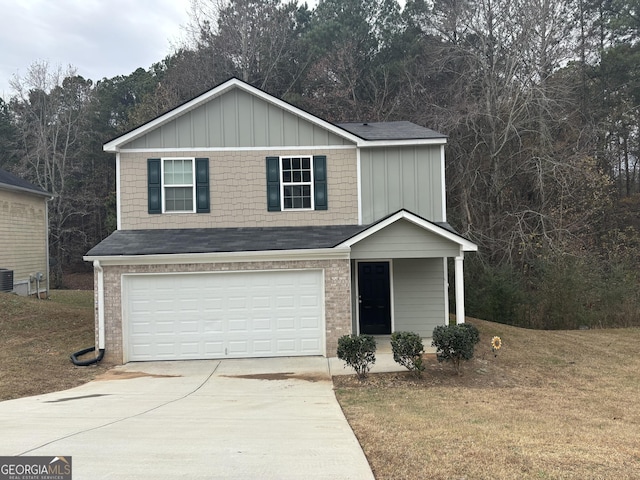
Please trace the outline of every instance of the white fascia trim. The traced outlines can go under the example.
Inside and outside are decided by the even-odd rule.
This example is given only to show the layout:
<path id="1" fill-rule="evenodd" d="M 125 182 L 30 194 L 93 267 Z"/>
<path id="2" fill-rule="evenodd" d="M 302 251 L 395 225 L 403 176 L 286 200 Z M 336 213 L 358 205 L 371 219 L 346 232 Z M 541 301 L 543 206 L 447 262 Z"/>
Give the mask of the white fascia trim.
<path id="1" fill-rule="evenodd" d="M 378 223 L 337 246 L 336 248 L 343 247 L 351 248 L 355 244 L 394 223 L 399 220 L 404 219 L 426 230 L 453 242 L 459 245 L 462 251 L 478 251 L 478 246 L 472 242 L 441 227 L 430 222 L 424 220 L 404 210 L 402 210 Z"/>
<path id="2" fill-rule="evenodd" d="M 116 154 L 116 205 L 117 231 L 122 229 L 121 217 L 122 219 L 122 214 L 121 205 L 122 207 L 121 198 L 121 169 L 120 154 L 118 151 Z"/>
<path id="3" fill-rule="evenodd" d="M 44 197 L 48 200 L 55 198 L 55 196 L 47 192 L 42 192 L 30 189 L 31 188 L 22 187 L 1 183 L 0 186 L 0 190 L 4 190 L 12 192 L 16 192 L 30 194 L 35 196 L 39 196 Z"/>
<path id="4" fill-rule="evenodd" d="M 165 124 L 185 113 L 198 107 L 211 99 L 221 95 L 234 88 L 238 88 L 279 107 L 286 111 L 304 119 L 354 143 L 358 143 L 360 138 L 330 123 L 293 106 L 236 78 L 232 78 L 205 93 L 151 121 L 105 144 L 103 150 L 109 152 L 117 152 L 120 146 L 132 141 Z"/>
<path id="5" fill-rule="evenodd" d="M 442 221 L 445 222 L 447 221 L 446 204 L 446 189 L 445 166 L 445 149 L 443 144 L 441 147 L 441 173 L 442 207 Z"/>
<path id="6" fill-rule="evenodd" d="M 233 252 L 186 254 L 131 255 L 111 256 L 83 256 L 84 261 L 99 261 L 102 266 L 123 265 L 141 265 L 174 264 L 216 263 L 235 262 L 293 261 L 298 260 L 319 260 L 350 259 L 350 248 L 337 247 L 328 249 L 285 250 L 279 251 Z"/>
<path id="7" fill-rule="evenodd" d="M 362 202 L 362 180 L 361 157 L 361 150 L 362 149 L 358 148 L 356 153 L 357 167 L 357 196 L 358 218 L 358 225 L 362 225 L 363 221 Z"/>
<path id="8" fill-rule="evenodd" d="M 118 152 L 129 153 L 177 153 L 181 154 L 193 152 L 232 152 L 245 151 L 249 152 L 254 151 L 272 151 L 276 152 L 291 151 L 319 151 L 336 150 L 355 149 L 357 145 L 325 145 L 323 146 L 294 146 L 274 147 L 270 146 L 260 147 L 192 147 L 184 148 L 180 147 L 166 148 L 143 148 L 119 149 Z"/>
<path id="9" fill-rule="evenodd" d="M 396 140 L 368 140 L 360 139 L 357 144 L 360 147 L 385 147 L 408 146 L 431 145 L 443 145 L 447 143 L 447 138 L 435 138 L 433 139 L 418 139 Z"/>

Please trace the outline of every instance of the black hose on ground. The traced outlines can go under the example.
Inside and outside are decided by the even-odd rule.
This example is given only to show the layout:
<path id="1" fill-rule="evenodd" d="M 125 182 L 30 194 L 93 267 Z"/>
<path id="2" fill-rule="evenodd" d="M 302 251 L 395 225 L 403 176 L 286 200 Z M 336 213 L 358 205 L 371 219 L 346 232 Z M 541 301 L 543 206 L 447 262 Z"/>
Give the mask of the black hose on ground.
<path id="1" fill-rule="evenodd" d="M 95 351 L 95 346 L 92 346 L 79 351 L 74 353 L 69 356 L 73 364 L 77 366 L 88 366 L 99 362 L 104 358 L 105 349 L 100 349 L 98 356 L 92 359 L 86 360 L 78 360 L 78 358 L 88 353 Z"/>

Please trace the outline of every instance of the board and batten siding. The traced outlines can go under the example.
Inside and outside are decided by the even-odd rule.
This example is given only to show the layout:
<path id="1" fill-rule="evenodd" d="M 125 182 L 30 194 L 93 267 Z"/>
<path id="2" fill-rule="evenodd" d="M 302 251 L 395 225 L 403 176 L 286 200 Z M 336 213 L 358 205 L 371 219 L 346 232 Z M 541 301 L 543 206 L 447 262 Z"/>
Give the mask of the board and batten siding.
<path id="1" fill-rule="evenodd" d="M 14 289 L 17 293 L 26 294 L 30 275 L 40 272 L 45 276 L 41 285 L 46 285 L 47 265 L 47 259 L 46 248 L 47 244 L 46 205 L 46 198 L 38 195 L 0 190 L 0 268 L 5 268 L 14 271 Z"/>
<path id="2" fill-rule="evenodd" d="M 363 224 L 371 223 L 403 208 L 432 221 L 444 221 L 443 191 L 442 152 L 440 145 L 432 146 L 418 146 L 363 148 L 361 152 L 361 162 L 362 218 Z"/>
<path id="3" fill-rule="evenodd" d="M 426 230 L 406 220 L 400 220 L 364 239 L 353 246 L 351 252 L 351 259 L 421 258 L 433 258 L 454 257 L 459 255 L 460 249 L 458 244 Z"/>
<path id="4" fill-rule="evenodd" d="M 352 143 L 335 134 L 260 98 L 239 89 L 232 89 L 138 138 L 122 146 L 122 150 L 134 149 L 169 148 L 237 148 L 267 147 L 352 145 Z"/>
<path id="5" fill-rule="evenodd" d="M 446 316 L 445 306 L 447 299 L 444 281 L 444 261 L 440 258 L 421 259 L 395 259 L 392 264 L 394 284 L 393 288 L 394 302 L 394 331 L 408 331 L 416 333 L 423 337 L 432 337 L 433 330 L 436 326 L 445 324 Z"/>

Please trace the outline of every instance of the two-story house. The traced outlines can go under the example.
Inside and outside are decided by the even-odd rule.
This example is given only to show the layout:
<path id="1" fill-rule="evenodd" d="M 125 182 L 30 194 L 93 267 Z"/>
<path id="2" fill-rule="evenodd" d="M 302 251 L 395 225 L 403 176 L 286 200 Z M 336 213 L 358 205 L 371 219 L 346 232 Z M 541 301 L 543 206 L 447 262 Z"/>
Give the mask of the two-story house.
<path id="1" fill-rule="evenodd" d="M 116 153 L 117 230 L 84 256 L 95 265 L 96 347 L 105 350 L 105 359 L 117 363 L 130 361 L 312 355 L 336 356 L 338 337 L 352 333 L 389 334 L 394 331 L 412 331 L 429 338 L 434 327 L 448 322 L 447 258 L 455 258 L 456 321 L 464 322 L 463 252 L 477 250 L 476 245 L 459 235 L 446 222 L 444 167 L 445 136 L 409 122 L 331 124 L 239 80 L 232 79 L 104 145 L 104 150 Z"/>

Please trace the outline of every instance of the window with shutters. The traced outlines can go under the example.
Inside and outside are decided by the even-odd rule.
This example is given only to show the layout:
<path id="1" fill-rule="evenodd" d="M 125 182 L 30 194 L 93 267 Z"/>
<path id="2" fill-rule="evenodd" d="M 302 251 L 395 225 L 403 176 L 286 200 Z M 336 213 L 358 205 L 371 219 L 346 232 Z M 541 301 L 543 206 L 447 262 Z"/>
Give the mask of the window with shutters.
<path id="1" fill-rule="evenodd" d="M 313 209 L 313 180 L 312 157 L 281 157 L 281 172 L 282 180 L 281 184 L 282 192 L 282 210 L 295 209 Z"/>
<path id="2" fill-rule="evenodd" d="M 195 194 L 195 170 L 193 166 L 194 159 L 175 158 L 163 159 L 162 166 L 162 173 L 164 197 L 163 212 L 195 212 L 194 196 Z"/>
<path id="3" fill-rule="evenodd" d="M 209 158 L 153 158 L 147 160 L 148 184 L 148 214 L 174 213 L 210 213 L 209 168 Z"/>
<path id="4" fill-rule="evenodd" d="M 323 155 L 308 156 L 300 155 L 290 156 L 266 157 L 267 201 L 267 209 L 271 212 L 294 210 L 328 210 L 326 169 L 327 157 Z"/>

